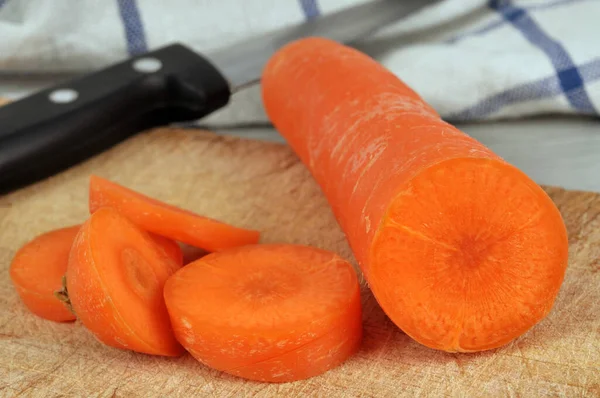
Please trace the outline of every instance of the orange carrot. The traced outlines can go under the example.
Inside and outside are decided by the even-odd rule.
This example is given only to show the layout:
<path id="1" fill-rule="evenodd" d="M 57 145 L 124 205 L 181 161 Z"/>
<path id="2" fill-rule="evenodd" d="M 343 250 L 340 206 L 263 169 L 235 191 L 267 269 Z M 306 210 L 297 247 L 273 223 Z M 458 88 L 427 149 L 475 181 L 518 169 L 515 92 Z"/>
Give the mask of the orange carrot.
<path id="1" fill-rule="evenodd" d="M 37 237 L 18 250 L 10 266 L 10 277 L 22 301 L 31 312 L 45 319 L 58 322 L 71 321 L 76 318 L 59 299 L 54 296 L 55 292 L 60 290 L 62 286 L 62 279 L 66 271 L 70 249 L 80 226 L 78 225 L 47 232 Z"/>
<path id="2" fill-rule="evenodd" d="M 310 170 L 327 197 L 377 300 L 394 323 L 420 343 L 433 348 L 449 351 L 473 351 L 489 349 L 503 345 L 524 333 L 549 313 L 562 283 L 567 263 L 568 248 L 566 230 L 558 210 L 542 189 L 522 172 L 506 162 L 480 143 L 440 119 L 439 115 L 414 92 L 384 67 L 360 52 L 325 39 L 309 38 L 288 45 L 276 53 L 265 68 L 262 83 L 264 104 L 270 119 Z"/>
<path id="3" fill-rule="evenodd" d="M 76 319 L 75 315 L 54 295 L 62 289 L 62 279 L 66 273 L 69 254 L 75 237 L 81 226 L 77 225 L 51 231 L 37 237 L 22 247 L 16 254 L 10 266 L 10 276 L 21 299 L 28 309 L 35 314 L 45 319 L 59 322 L 72 321 Z M 183 252 L 176 242 L 158 235 L 151 235 L 154 240 L 166 254 L 172 258 L 180 267 L 183 263 Z"/>
<path id="4" fill-rule="evenodd" d="M 91 214 L 102 207 L 112 207 L 145 230 L 182 242 L 211 251 L 217 251 L 231 247 L 257 243 L 259 239 L 259 232 L 235 227 L 227 224 L 186 211 L 148 197 L 107 180 L 93 175 L 90 181 L 89 205 Z"/>
<path id="5" fill-rule="evenodd" d="M 295 245 L 251 245 L 211 254 L 179 270 L 165 283 L 164 296 L 177 339 L 199 361 L 211 367 L 237 376 L 260 381 L 283 382 L 304 379 L 324 372 L 345 361 L 359 346 L 362 337 L 360 291 L 355 271 L 349 263 L 332 253 L 311 247 Z"/>
<path id="6" fill-rule="evenodd" d="M 84 326 L 92 332 L 98 340 L 110 346 L 156 355 L 175 356 L 182 354 L 183 350 L 174 337 L 162 294 L 165 281 L 181 266 L 146 233 L 114 210 L 109 208 L 104 208 L 95 212 L 81 228 L 74 242 L 68 264 L 66 280 L 68 295 L 75 313 Z"/>
<path id="7" fill-rule="evenodd" d="M 148 233 L 153 240 L 164 252 L 164 254 L 171 258 L 179 267 L 183 266 L 184 262 L 184 254 L 182 249 L 177 242 L 170 239 L 153 233 Z"/>

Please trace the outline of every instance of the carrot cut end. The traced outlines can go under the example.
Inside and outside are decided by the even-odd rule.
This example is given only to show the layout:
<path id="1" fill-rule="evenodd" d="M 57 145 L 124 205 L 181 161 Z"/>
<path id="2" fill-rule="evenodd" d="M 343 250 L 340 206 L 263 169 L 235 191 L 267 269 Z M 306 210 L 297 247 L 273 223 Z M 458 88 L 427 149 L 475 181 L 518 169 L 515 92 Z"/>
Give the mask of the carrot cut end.
<path id="1" fill-rule="evenodd" d="M 478 351 L 500 347 L 524 333 L 548 314 L 562 283 L 567 264 L 568 246 L 566 230 L 560 214 L 544 191 L 519 170 L 499 160 L 459 158 L 446 161 L 429 168 L 410 181 L 391 203 L 374 239 L 368 271 L 371 287 L 383 309 L 398 326 L 417 341 L 429 347 L 449 351 Z"/>

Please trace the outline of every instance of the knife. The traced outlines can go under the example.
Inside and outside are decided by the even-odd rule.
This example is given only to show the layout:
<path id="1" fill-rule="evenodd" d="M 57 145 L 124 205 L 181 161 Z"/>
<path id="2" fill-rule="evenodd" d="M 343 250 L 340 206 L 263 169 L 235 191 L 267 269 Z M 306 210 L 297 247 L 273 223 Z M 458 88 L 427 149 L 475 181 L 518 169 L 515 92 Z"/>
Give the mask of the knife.
<path id="1" fill-rule="evenodd" d="M 326 37 L 344 43 L 349 43 L 439 0 L 380 0 L 366 3 L 290 27 L 263 35 L 205 55 L 199 54 L 181 44 L 174 44 L 140 55 L 98 71 L 44 90 L 0 108 L 0 195 L 50 176 L 105 150 L 142 130 L 178 122 L 197 120 L 226 105 L 232 93 L 259 81 L 263 67 L 274 52 L 287 43 L 303 37 L 314 36 Z"/>

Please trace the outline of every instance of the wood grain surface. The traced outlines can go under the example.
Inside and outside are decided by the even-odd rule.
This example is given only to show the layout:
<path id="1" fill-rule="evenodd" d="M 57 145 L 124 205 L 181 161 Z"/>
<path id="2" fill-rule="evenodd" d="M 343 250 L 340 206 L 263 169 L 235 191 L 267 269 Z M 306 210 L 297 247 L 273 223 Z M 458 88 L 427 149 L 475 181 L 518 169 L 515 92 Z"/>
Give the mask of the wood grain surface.
<path id="1" fill-rule="evenodd" d="M 450 354 L 429 349 L 411 340 L 388 320 L 368 290 L 363 285 L 364 339 L 361 350 L 343 365 L 323 375 L 305 381 L 283 384 L 265 384 L 243 380 L 206 368 L 188 355 L 175 359 L 148 356 L 101 346 L 79 323 L 59 324 L 42 320 L 30 314 L 20 302 L 8 276 L 9 263 L 17 248 L 36 235 L 51 229 L 84 221 L 87 215 L 87 182 L 91 172 L 103 176 L 175 205 L 238 225 L 263 231 L 263 241 L 303 243 L 335 251 L 353 261 L 350 250 L 323 196 L 307 171 L 285 145 L 232 138 L 194 130 L 159 129 L 144 133 L 89 161 L 43 182 L 0 198 L 0 396 L 65 397 L 270 396 L 298 397 L 311 396 L 428 396 L 583 396 L 600 397 L 600 195 L 546 188 L 565 217 L 570 237 L 570 263 L 560 295 L 551 314 L 527 334 L 502 349 L 474 354 Z"/>

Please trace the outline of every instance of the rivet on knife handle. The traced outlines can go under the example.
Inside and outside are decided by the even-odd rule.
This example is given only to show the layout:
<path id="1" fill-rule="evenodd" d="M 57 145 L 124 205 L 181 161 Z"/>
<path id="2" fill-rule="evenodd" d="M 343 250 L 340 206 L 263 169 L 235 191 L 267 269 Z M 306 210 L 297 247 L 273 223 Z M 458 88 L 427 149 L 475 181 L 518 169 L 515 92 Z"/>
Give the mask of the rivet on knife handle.
<path id="1" fill-rule="evenodd" d="M 212 64 L 200 55 L 181 45 L 175 44 L 145 54 L 61 85 L 47 89 L 19 101 L 0 107 L 0 193 L 4 193 L 54 174 L 110 147 L 144 129 L 176 122 L 198 119 L 225 105 L 229 101 L 230 93 L 228 82 Z"/>

